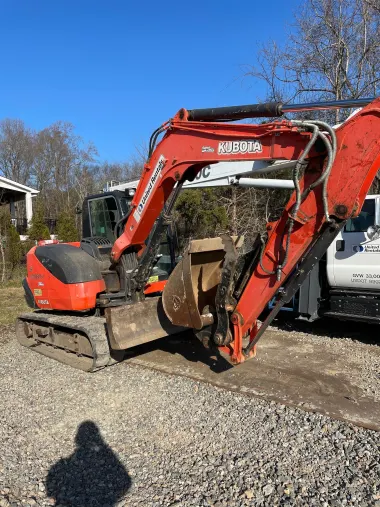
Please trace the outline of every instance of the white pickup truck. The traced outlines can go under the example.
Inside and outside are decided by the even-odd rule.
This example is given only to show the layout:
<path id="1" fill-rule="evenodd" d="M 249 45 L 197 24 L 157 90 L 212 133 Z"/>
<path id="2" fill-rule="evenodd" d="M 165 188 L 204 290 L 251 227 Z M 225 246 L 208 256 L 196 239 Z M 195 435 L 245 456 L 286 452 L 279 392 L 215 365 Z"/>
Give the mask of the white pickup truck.
<path id="1" fill-rule="evenodd" d="M 296 312 L 301 319 L 312 321 L 324 316 L 371 322 L 380 322 L 380 235 L 378 231 L 380 223 L 380 195 L 368 195 L 359 216 L 348 221 L 345 227 L 330 246 L 325 256 L 314 269 L 301 287 L 298 293 L 286 307 L 288 311 Z"/>

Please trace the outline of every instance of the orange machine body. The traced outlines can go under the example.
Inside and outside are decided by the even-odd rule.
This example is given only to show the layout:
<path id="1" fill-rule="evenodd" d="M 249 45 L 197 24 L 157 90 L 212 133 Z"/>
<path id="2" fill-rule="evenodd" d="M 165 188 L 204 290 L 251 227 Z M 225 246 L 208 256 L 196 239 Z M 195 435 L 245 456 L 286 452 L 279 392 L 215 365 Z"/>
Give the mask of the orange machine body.
<path id="1" fill-rule="evenodd" d="M 68 284 L 64 283 L 55 277 L 38 259 L 35 255 L 36 246 L 27 253 L 27 282 L 34 298 L 35 306 L 40 309 L 70 311 L 85 311 L 95 308 L 97 295 L 105 290 L 105 284 L 104 280 L 96 280 L 87 282 Z"/>
<path id="2" fill-rule="evenodd" d="M 256 339 L 266 328 L 258 325 L 258 318 L 265 306 L 290 279 L 295 288 L 305 269 L 294 277 L 293 272 L 298 263 L 308 263 L 308 270 L 316 262 L 325 251 L 346 220 L 359 214 L 368 190 L 380 167 L 380 98 L 376 98 L 333 132 L 327 124 L 320 125 L 319 141 L 325 139 L 324 147 L 314 142 L 316 121 L 311 129 L 311 123 L 288 120 L 259 124 L 234 124 L 223 122 L 230 119 L 229 112 L 212 123 L 203 117 L 194 122 L 194 112 L 182 110 L 171 120 L 155 131 L 151 139 L 150 153 L 131 204 L 131 212 L 122 220 L 123 231 L 112 245 L 111 258 L 114 265 L 127 260 L 127 256 L 140 255 L 153 228 L 177 184 L 177 190 L 187 180 L 192 181 L 205 166 L 223 161 L 299 161 L 296 171 L 300 178 L 294 176 L 296 188 L 280 218 L 268 228 L 268 239 L 263 241 L 260 257 L 232 308 L 227 304 L 222 308 L 229 317 L 222 337 L 232 336 L 221 349 L 229 354 L 233 363 L 240 363 L 252 354 Z M 81 310 L 95 307 L 97 294 L 106 288 L 98 273 L 96 280 L 71 285 L 59 283 L 33 256 L 33 249 L 28 255 L 28 282 L 32 291 L 37 291 L 33 296 L 39 308 L 70 310 Z M 243 339 L 249 335 L 250 344 L 243 349 Z M 238 114 L 234 118 L 239 120 L 251 116 Z M 160 134 L 164 137 L 155 145 Z M 155 292 L 151 285 L 147 290 Z M 322 132 L 327 128 L 329 135 Z M 244 111 L 244 105 L 237 110 Z M 307 167 L 301 169 L 304 161 Z"/>
<path id="3" fill-rule="evenodd" d="M 65 283 L 61 281 L 50 272 L 40 261 L 35 255 L 35 251 L 37 247 L 33 247 L 27 254 L 27 275 L 26 280 L 30 291 L 29 294 L 33 298 L 35 307 L 41 309 L 67 311 L 87 311 L 96 308 L 96 300 L 99 294 L 106 291 L 106 287 L 104 279 L 77 283 Z M 155 295 L 163 291 L 166 281 L 167 280 L 150 282 L 146 285 L 144 293 L 147 295 Z M 67 243 L 80 249 L 80 242 Z M 39 242 L 38 247 L 47 244 L 53 244 L 47 241 L 45 242 Z"/>

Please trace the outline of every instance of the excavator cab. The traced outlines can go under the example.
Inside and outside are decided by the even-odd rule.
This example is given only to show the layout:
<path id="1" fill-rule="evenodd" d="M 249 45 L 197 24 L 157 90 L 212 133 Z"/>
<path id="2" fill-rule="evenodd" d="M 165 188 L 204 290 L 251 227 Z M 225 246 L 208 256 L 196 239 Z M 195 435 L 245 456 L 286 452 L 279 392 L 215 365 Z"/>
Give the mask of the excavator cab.
<path id="1" fill-rule="evenodd" d="M 82 210 L 82 236 L 88 242 L 92 238 L 105 238 L 112 244 L 115 240 L 115 229 L 116 225 L 121 218 L 127 215 L 135 190 L 133 189 L 127 189 L 124 191 L 116 190 L 87 196 L 83 201 Z M 166 281 L 176 265 L 177 236 L 175 228 L 170 224 L 161 240 L 159 251 L 148 282 Z"/>
<path id="2" fill-rule="evenodd" d="M 87 196 L 84 200 L 82 206 L 82 234 L 84 238 L 97 237 L 103 237 L 108 239 L 112 244 L 115 240 L 114 233 L 115 226 L 120 219 L 127 214 L 134 194 L 132 191 L 130 193 L 119 191 L 113 191 Z"/>

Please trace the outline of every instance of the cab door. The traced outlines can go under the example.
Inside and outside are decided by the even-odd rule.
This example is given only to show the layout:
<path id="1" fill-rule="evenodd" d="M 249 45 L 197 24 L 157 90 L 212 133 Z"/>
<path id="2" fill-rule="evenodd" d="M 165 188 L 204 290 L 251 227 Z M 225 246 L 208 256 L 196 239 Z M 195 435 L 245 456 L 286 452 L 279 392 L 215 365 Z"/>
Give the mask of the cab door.
<path id="1" fill-rule="evenodd" d="M 114 241 L 114 228 L 119 218 L 119 213 L 116 200 L 113 196 L 107 196 L 105 197 L 99 197 L 88 200 L 89 215 L 91 234 L 92 237 L 103 237 L 108 239 L 112 244 Z"/>
<path id="2" fill-rule="evenodd" d="M 370 240 L 366 231 L 370 226 L 379 225 L 379 196 L 367 196 L 362 209 L 358 217 L 348 220 L 346 225 L 329 248 L 327 252 L 327 272 L 329 284 L 333 287 L 353 288 L 362 289 L 374 289 L 380 286 L 380 239 Z"/>

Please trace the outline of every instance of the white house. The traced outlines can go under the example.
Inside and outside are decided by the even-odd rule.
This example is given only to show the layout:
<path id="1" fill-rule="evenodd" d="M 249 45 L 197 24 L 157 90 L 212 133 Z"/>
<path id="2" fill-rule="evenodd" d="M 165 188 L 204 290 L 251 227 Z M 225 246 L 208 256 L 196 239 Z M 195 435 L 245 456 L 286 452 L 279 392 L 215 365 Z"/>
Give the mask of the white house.
<path id="1" fill-rule="evenodd" d="M 33 212 L 32 198 L 40 192 L 32 188 L 1 176 L 0 177 L 0 204 L 9 204 L 12 221 L 19 230 L 20 235 L 26 232 L 21 229 L 26 229 L 32 218 Z M 21 215 L 16 213 L 15 202 L 25 201 L 25 214 Z"/>

